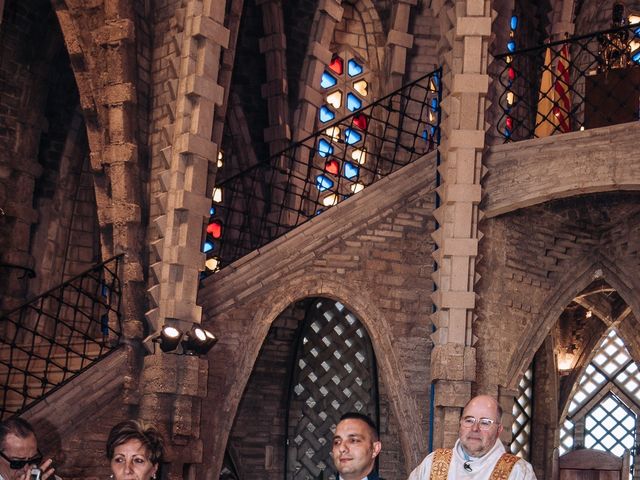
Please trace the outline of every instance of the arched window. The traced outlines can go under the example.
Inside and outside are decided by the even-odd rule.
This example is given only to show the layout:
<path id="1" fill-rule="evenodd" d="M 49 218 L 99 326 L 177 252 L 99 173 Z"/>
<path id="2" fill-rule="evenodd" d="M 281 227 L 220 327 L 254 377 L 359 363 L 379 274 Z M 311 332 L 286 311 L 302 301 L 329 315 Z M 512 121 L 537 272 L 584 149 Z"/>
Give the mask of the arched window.
<path id="1" fill-rule="evenodd" d="M 613 327 L 607 333 L 574 389 L 567 413 L 560 430 L 560 454 L 579 447 L 591 448 L 610 452 L 621 457 L 628 450 L 633 451 L 630 461 L 632 473 L 635 461 L 633 449 L 638 428 L 637 417 L 640 412 L 640 375 L 637 364 L 632 358 L 623 341 Z"/>
<path id="2" fill-rule="evenodd" d="M 378 402 L 375 359 L 368 334 L 358 319 L 342 303 L 319 297 L 311 303 L 303 325 L 293 368 L 288 416 L 286 470 L 287 479 L 333 478 L 333 467 L 330 457 L 333 432 L 340 416 L 347 412 L 357 411 L 368 415 L 377 422 L 378 416 Z"/>

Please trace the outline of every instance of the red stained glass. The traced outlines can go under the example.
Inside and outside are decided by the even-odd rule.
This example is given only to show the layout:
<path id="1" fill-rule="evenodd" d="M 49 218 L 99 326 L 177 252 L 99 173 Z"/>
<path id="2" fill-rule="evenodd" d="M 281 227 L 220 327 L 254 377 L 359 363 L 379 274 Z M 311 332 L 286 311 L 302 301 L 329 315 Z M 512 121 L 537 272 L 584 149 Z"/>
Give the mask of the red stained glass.
<path id="1" fill-rule="evenodd" d="M 344 65 L 344 63 L 341 57 L 337 56 L 334 56 L 331 61 L 329 65 L 329 68 L 337 74 L 342 76 Z"/>
<path id="2" fill-rule="evenodd" d="M 508 73 L 509 78 L 512 82 L 515 78 L 515 71 L 512 66 L 511 68 L 510 66 Z"/>
<path id="3" fill-rule="evenodd" d="M 218 239 L 222 236 L 221 235 L 222 226 L 220 222 L 214 221 L 207 226 L 207 233 L 211 235 L 214 239 Z"/>
<path id="4" fill-rule="evenodd" d="M 330 160 L 325 163 L 325 170 L 329 173 L 336 175 L 338 175 L 340 168 L 339 163 L 335 160 Z"/>
<path id="5" fill-rule="evenodd" d="M 513 124 L 512 119 L 511 117 L 507 117 L 506 120 L 506 126 L 509 130 L 513 130 Z"/>
<path id="6" fill-rule="evenodd" d="M 361 114 L 356 116 L 353 119 L 353 124 L 357 127 L 362 130 L 366 130 L 367 124 L 367 118 L 365 115 Z"/>

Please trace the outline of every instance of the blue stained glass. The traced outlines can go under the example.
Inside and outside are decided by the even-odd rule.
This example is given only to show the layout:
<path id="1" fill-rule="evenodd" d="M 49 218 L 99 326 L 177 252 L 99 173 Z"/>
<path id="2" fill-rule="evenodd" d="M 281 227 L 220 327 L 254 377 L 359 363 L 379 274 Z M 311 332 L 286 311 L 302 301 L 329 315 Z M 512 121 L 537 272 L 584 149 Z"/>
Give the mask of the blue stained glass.
<path id="1" fill-rule="evenodd" d="M 437 110 L 438 103 L 437 98 L 433 98 L 430 102 L 430 106 L 433 111 Z"/>
<path id="2" fill-rule="evenodd" d="M 202 248 L 203 253 L 207 253 L 213 250 L 215 245 L 214 244 L 214 243 L 208 240 L 204 242 L 203 250 Z"/>
<path id="3" fill-rule="evenodd" d="M 335 114 L 326 106 L 322 106 L 320 109 L 319 117 L 321 122 L 325 123 L 335 118 Z"/>
<path id="4" fill-rule="evenodd" d="M 324 139 L 320 139 L 318 145 L 318 152 L 322 157 L 326 157 L 331 154 L 333 153 L 333 148 L 328 141 Z"/>
<path id="5" fill-rule="evenodd" d="M 514 52 L 516 48 L 516 44 L 515 41 L 511 40 L 507 43 L 508 52 Z"/>
<path id="6" fill-rule="evenodd" d="M 640 28 L 636 28 L 634 31 L 634 35 L 636 36 L 640 36 Z"/>
<path id="7" fill-rule="evenodd" d="M 346 178 L 350 180 L 357 177 L 359 174 L 359 167 L 349 162 L 345 162 L 344 164 L 344 168 L 343 173 Z"/>
<path id="8" fill-rule="evenodd" d="M 348 60 L 348 72 L 349 76 L 353 77 L 358 75 L 362 73 L 363 71 L 363 67 L 353 59 Z"/>
<path id="9" fill-rule="evenodd" d="M 352 112 L 357 110 L 362 107 L 362 102 L 353 94 L 348 92 L 347 97 L 347 109 Z"/>
<path id="10" fill-rule="evenodd" d="M 422 138 L 426 141 L 428 140 L 428 135 L 427 130 L 424 130 L 422 134 Z"/>
<path id="11" fill-rule="evenodd" d="M 334 184 L 332 180 L 324 175 L 318 175 L 316 178 L 316 185 L 317 189 L 321 192 L 325 191 L 333 187 Z"/>
<path id="12" fill-rule="evenodd" d="M 216 215 L 215 214 L 216 210 L 214 209 L 216 208 L 212 207 L 210 209 L 210 216 Z"/>
<path id="13" fill-rule="evenodd" d="M 325 70 L 322 75 L 321 83 L 321 87 L 326 89 L 334 86 L 337 84 L 337 80 L 327 72 Z"/>
<path id="14" fill-rule="evenodd" d="M 518 25 L 518 17 L 514 15 L 514 16 L 511 17 L 510 22 L 510 26 L 511 30 L 516 30 Z"/>
<path id="15" fill-rule="evenodd" d="M 632 57 L 632 61 L 636 63 L 640 63 L 640 51 L 637 51 Z"/>
<path id="16" fill-rule="evenodd" d="M 357 143 L 361 140 L 362 136 L 356 131 L 352 129 L 346 129 L 345 132 L 345 140 L 348 145 L 352 145 Z"/>
<path id="17" fill-rule="evenodd" d="M 510 138 L 511 134 L 511 131 L 509 129 L 505 129 L 505 133 L 504 131 L 505 138 Z"/>

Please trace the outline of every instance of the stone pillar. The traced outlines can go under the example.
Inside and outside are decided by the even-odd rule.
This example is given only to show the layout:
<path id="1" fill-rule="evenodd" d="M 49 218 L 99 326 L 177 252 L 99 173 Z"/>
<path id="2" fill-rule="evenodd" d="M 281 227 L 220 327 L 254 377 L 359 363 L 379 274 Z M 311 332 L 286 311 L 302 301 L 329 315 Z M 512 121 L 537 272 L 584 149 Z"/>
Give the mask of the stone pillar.
<path id="1" fill-rule="evenodd" d="M 154 164 L 163 166 L 157 177 L 160 191 L 156 199 L 157 216 L 153 218 L 159 238 L 152 243 L 156 260 L 151 266 L 153 285 L 149 290 L 153 308 L 147 314 L 151 332 L 157 331 L 164 325 L 171 325 L 185 332 L 201 321 L 201 307 L 196 304 L 199 281 L 205 258 L 202 249 L 203 228 L 211 205 L 209 172 L 216 169 L 218 146 L 211 141 L 216 108 L 224 102 L 224 89 L 218 83 L 221 50 L 228 46 L 230 31 L 224 27 L 225 2 L 213 0 L 190 0 L 173 16 L 179 35 L 170 44 L 175 50 L 173 59 L 169 59 L 174 77 L 166 80 L 171 124 L 164 126 L 163 145 L 154 151 Z M 143 372 L 144 388 L 140 414 L 145 418 L 164 423 L 172 452 L 169 479 L 180 479 L 190 469 L 189 465 L 203 461 L 199 428 L 200 420 L 200 400 L 204 394 L 208 369 L 207 361 L 193 356 L 165 355 L 158 350 L 146 358 Z M 167 54 L 162 47 L 156 51 L 157 55 Z"/>
<path id="2" fill-rule="evenodd" d="M 286 39 L 284 28 L 284 21 L 281 1 L 256 0 L 256 5 L 262 8 L 264 35 L 259 41 L 259 48 L 265 59 L 267 82 L 262 87 L 262 97 L 267 100 L 267 105 L 269 126 L 264 131 L 264 138 L 269 147 L 270 155 L 274 155 L 288 146 L 291 136 L 289 121 L 289 110 L 287 98 L 288 90 L 287 74 Z"/>
<path id="3" fill-rule="evenodd" d="M 440 205 L 434 213 L 439 226 L 434 235 L 438 248 L 433 254 L 439 269 L 433 274 L 437 289 L 432 296 L 437 309 L 432 318 L 437 330 L 433 335 L 434 347 L 432 354 L 432 380 L 436 386 L 435 406 L 434 446 L 450 446 L 457 435 L 460 410 L 471 396 L 471 384 L 475 379 L 476 362 L 473 332 L 476 275 L 475 266 L 481 232 L 477 229 L 480 216 L 479 204 L 481 199 L 482 155 L 485 137 L 484 122 L 485 98 L 488 88 L 487 62 L 488 40 L 491 33 L 491 15 L 490 2 L 485 0 L 468 0 L 452 2 L 434 2 L 434 8 L 440 20 L 443 39 L 440 54 L 443 59 L 443 85 L 445 89 L 442 103 L 443 113 L 440 174 L 442 181 L 438 190 Z"/>
<path id="4" fill-rule="evenodd" d="M 406 66 L 407 52 L 413 45 L 414 36 L 408 33 L 411 11 L 411 7 L 417 5 L 417 0 L 400 0 L 395 7 L 392 29 L 389 32 L 387 38 L 388 71 L 389 79 L 387 85 L 387 93 L 394 91 L 402 87 L 406 71 Z"/>

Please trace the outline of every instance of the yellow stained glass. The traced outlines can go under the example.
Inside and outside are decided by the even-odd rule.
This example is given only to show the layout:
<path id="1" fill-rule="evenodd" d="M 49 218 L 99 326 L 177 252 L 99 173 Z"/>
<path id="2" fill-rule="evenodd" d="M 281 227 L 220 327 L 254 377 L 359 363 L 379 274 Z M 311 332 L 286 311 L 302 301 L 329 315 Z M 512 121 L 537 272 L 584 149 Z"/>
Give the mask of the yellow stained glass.
<path id="1" fill-rule="evenodd" d="M 326 98 L 327 102 L 331 105 L 336 109 L 340 108 L 340 107 L 342 103 L 342 92 L 340 91 L 335 91 L 327 96 Z"/>
<path id="2" fill-rule="evenodd" d="M 334 140 L 339 140 L 340 136 L 340 128 L 338 127 L 332 127 L 327 129 L 326 128 L 325 133 L 326 135 Z"/>
<path id="3" fill-rule="evenodd" d="M 352 159 L 361 165 L 364 165 L 366 161 L 366 151 L 361 149 L 354 149 L 351 155 Z"/>
<path id="4" fill-rule="evenodd" d="M 361 96 L 366 97 L 368 94 L 368 84 L 365 80 L 362 80 L 355 82 L 353 86 L 357 93 L 358 92 Z"/>
<path id="5" fill-rule="evenodd" d="M 350 188 L 353 193 L 357 193 L 364 189 L 364 185 L 362 183 L 356 182 L 358 183 L 353 183 L 350 187 Z"/>
<path id="6" fill-rule="evenodd" d="M 206 268 L 210 270 L 215 271 L 217 268 L 219 264 L 219 262 L 218 258 L 213 257 L 213 258 L 208 259 L 205 263 Z"/>
<path id="7" fill-rule="evenodd" d="M 223 195 L 222 188 L 218 187 L 214 187 L 212 193 L 212 201 L 215 203 L 221 203 L 223 198 Z"/>
<path id="8" fill-rule="evenodd" d="M 338 202 L 338 197 L 336 194 L 332 194 L 325 197 L 322 201 L 323 205 L 328 207 L 336 205 Z"/>
<path id="9" fill-rule="evenodd" d="M 506 96 L 507 102 L 507 103 L 509 106 L 513 105 L 514 101 L 514 94 L 512 91 L 508 91 L 510 92 L 507 92 L 507 98 Z"/>

